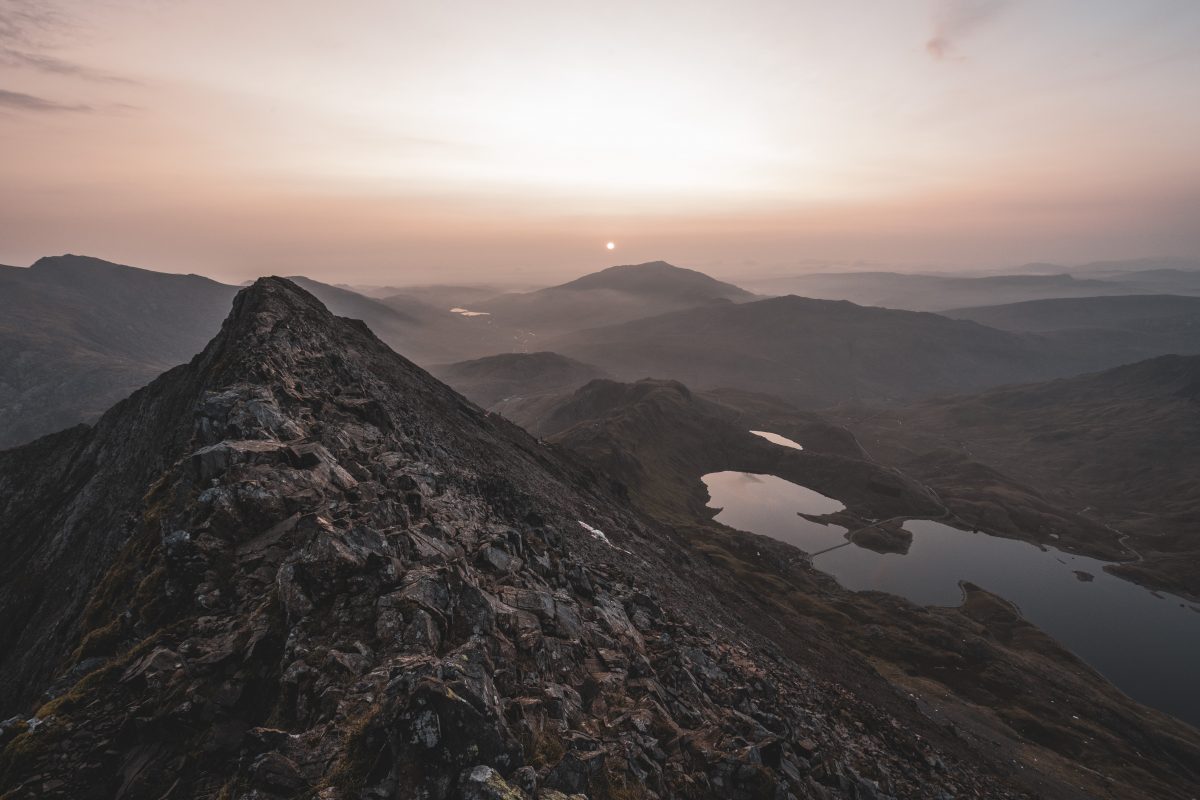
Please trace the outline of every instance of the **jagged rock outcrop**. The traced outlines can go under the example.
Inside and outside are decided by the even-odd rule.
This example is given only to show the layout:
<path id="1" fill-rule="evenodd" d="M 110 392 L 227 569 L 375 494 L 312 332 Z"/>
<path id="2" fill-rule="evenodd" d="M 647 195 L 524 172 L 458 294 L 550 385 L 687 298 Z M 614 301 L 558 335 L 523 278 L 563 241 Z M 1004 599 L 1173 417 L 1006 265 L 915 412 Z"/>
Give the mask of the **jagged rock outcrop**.
<path id="1" fill-rule="evenodd" d="M 709 595 L 702 575 L 669 536 L 619 505 L 602 480 L 502 420 L 475 407 L 380 343 L 361 323 L 334 318 L 316 300 L 285 280 L 265 278 L 240 294 L 219 336 L 198 356 L 112 409 L 94 428 L 77 428 L 0 455 L 0 604 L 0 795 L 6 798 L 547 798 L 994 798 L 1031 796 L 1028 783 L 980 753 L 978 762 L 866 667 L 831 654 L 828 675 L 810 671 L 741 625 Z"/>

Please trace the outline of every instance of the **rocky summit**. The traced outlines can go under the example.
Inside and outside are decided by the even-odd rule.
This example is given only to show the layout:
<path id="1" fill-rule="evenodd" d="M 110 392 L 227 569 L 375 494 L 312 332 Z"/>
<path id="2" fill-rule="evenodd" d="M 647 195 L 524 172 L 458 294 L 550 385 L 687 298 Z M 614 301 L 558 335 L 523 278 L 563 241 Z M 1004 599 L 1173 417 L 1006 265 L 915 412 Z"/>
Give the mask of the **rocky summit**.
<path id="1" fill-rule="evenodd" d="M 830 654 L 825 673 L 803 666 L 715 596 L 720 568 L 688 557 L 676 536 L 628 508 L 619 486 L 467 401 L 385 346 L 360 322 L 333 317 L 318 301 L 285 279 L 268 278 L 240 292 L 218 336 L 197 356 L 115 406 L 99 420 L 0 454 L 0 786 L 7 798 L 431 798 L 856 798 L 1033 798 L 1037 784 L 996 754 L 971 751 L 875 673 L 859 656 Z"/>

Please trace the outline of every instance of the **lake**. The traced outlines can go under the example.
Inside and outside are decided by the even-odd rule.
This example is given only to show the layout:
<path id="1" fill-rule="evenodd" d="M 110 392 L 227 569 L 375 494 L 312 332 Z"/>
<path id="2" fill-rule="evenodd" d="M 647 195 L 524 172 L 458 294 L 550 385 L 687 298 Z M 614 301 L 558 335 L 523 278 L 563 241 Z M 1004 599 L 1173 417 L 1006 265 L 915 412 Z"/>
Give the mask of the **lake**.
<path id="1" fill-rule="evenodd" d="M 1024 616 L 1054 637 L 1133 698 L 1200 726 L 1200 692 L 1195 689 L 1200 672 L 1200 607 L 1175 596 L 1153 592 L 1104 572 L 1104 561 L 1010 539 L 963 531 L 933 520 L 908 520 L 903 526 L 914 535 L 908 554 L 880 554 L 845 542 L 843 527 L 820 525 L 797 515 L 797 511 L 820 516 L 843 508 L 840 502 L 775 476 L 722 471 L 703 476 L 711 498 L 709 506 L 722 509 L 715 519 L 731 527 L 770 536 L 816 555 L 812 564 L 837 579 L 846 589 L 885 591 L 924 605 L 957 606 L 962 599 L 959 581 L 967 580 L 1016 604 Z"/>
<path id="2" fill-rule="evenodd" d="M 802 445 L 784 436 L 774 433 L 765 431 L 751 430 L 750 433 L 760 437 L 772 443 L 785 447 L 798 450 L 803 450 Z"/>

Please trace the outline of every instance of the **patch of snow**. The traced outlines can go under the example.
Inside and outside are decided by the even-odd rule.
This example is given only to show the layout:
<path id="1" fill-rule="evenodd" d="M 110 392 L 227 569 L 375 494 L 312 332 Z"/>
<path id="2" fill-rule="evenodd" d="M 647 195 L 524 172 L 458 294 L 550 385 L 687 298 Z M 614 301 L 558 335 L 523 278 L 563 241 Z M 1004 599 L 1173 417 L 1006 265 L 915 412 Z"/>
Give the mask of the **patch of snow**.
<path id="1" fill-rule="evenodd" d="M 579 524 L 596 538 L 611 546 L 612 546 L 612 543 L 602 531 L 580 520 Z"/>
<path id="2" fill-rule="evenodd" d="M 614 545 L 604 532 L 578 519 L 579 524 L 595 538 L 601 541 L 610 547 L 628 553 L 629 551 Z"/>
<path id="3" fill-rule="evenodd" d="M 459 307 L 455 307 L 448 310 L 453 313 L 468 317 L 485 316 L 490 315 L 490 312 L 483 312 L 473 311 Z"/>

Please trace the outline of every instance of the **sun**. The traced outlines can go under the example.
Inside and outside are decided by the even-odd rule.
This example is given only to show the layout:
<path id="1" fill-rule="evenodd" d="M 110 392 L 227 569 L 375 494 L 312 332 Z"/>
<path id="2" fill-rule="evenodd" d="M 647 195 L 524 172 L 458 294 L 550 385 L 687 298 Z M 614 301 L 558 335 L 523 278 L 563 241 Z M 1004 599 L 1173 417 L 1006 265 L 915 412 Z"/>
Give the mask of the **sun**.
<path id="1" fill-rule="evenodd" d="M 609 241 L 606 245 L 606 249 L 610 250 L 610 251 L 615 249 L 615 242 Z"/>

